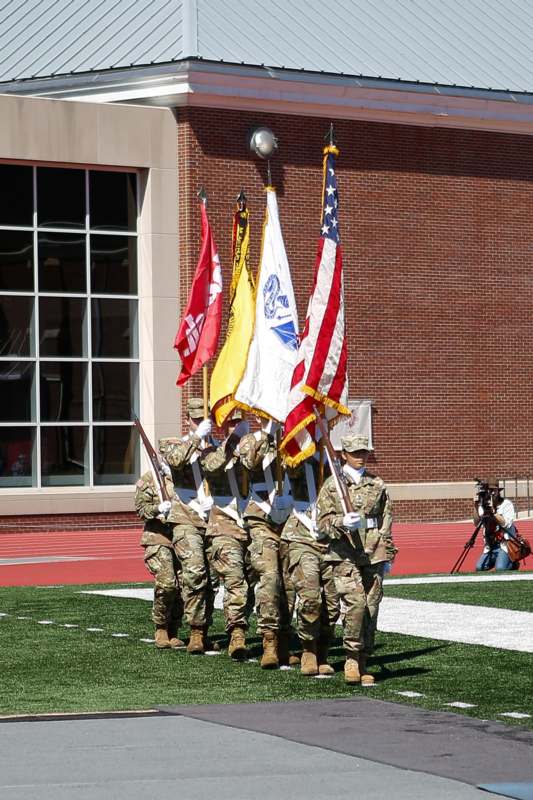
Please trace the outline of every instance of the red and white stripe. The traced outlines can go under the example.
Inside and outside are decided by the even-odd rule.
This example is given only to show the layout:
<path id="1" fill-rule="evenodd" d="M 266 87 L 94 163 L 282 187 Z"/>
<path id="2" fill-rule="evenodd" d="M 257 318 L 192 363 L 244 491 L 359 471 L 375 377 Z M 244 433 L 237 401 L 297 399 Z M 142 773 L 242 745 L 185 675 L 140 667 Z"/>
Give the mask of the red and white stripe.
<path id="1" fill-rule="evenodd" d="M 294 371 L 289 398 L 289 411 L 284 428 L 284 436 L 281 447 L 288 465 L 293 466 L 311 455 L 315 450 L 315 416 L 312 405 L 324 406 L 327 419 L 333 420 L 340 414 L 351 415 L 348 407 L 347 354 L 344 313 L 342 257 L 341 247 L 333 239 L 320 237 L 318 246 L 313 289 L 308 307 L 306 322 L 299 350 L 297 365 Z"/>

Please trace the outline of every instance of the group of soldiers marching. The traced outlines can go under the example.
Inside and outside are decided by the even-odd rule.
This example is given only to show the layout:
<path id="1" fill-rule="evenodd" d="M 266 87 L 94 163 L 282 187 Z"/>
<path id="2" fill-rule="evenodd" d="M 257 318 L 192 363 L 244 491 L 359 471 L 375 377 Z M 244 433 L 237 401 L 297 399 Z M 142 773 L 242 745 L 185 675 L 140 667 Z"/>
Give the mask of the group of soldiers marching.
<path id="1" fill-rule="evenodd" d="M 375 679 L 366 666 L 373 647 L 384 572 L 388 570 L 397 552 L 392 537 L 392 505 L 383 480 L 367 471 L 368 441 L 365 436 L 353 435 L 342 438 L 342 476 L 354 511 L 344 512 L 334 475 L 322 480 L 323 467 L 317 454 L 281 476 L 277 464 L 277 446 L 271 423 L 262 422 L 261 428 L 253 433 L 237 408 L 223 424 L 223 441 L 212 439 L 210 418 L 204 418 L 202 398 L 190 398 L 187 406 L 188 434 L 182 438 L 159 439 L 159 454 L 170 500 L 163 500 L 150 470 L 136 483 L 135 508 L 145 525 L 141 541 L 146 565 L 155 579 L 152 619 L 155 625 L 155 645 L 159 648 L 180 648 L 186 645 L 177 637 L 183 616 L 190 629 L 187 653 L 198 656 L 213 647 L 208 637 L 213 615 L 215 594 L 220 584 L 224 587 L 223 611 L 229 640 L 228 655 L 238 661 L 247 657 L 246 636 L 250 614 L 255 609 L 258 633 L 262 638 L 261 668 L 268 669 L 299 664 L 302 675 L 332 674 L 334 670 L 328 663 L 328 652 L 342 604 L 346 682 L 372 686 Z M 301 657 L 289 652 L 293 611 L 301 646 Z"/>

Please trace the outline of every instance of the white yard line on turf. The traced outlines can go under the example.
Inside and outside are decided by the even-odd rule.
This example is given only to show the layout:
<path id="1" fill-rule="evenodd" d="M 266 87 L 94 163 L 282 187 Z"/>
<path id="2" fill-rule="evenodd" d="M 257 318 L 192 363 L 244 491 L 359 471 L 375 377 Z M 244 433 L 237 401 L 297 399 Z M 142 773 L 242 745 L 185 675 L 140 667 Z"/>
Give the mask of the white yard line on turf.
<path id="1" fill-rule="evenodd" d="M 492 581 L 533 581 L 533 572 L 518 574 L 513 572 L 511 573 L 486 573 L 475 575 L 451 575 L 425 576 L 405 578 L 384 578 L 384 585 L 436 584 L 461 583 L 470 583 Z"/>
<path id="2" fill-rule="evenodd" d="M 491 647 L 526 652 L 533 652 L 533 613 L 492 607 L 391 598 L 385 597 L 380 608 L 378 627 L 380 631 L 397 633 L 440 640 L 482 645 Z"/>

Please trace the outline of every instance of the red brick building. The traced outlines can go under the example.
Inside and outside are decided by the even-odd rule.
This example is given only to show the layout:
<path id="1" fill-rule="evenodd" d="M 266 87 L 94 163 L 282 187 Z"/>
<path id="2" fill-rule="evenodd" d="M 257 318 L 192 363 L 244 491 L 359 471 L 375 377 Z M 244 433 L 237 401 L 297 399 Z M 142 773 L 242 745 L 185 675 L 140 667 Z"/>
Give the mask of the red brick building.
<path id="1" fill-rule="evenodd" d="M 4 92 L 64 99 L 2 98 L 12 134 L 0 147 L 0 164 L 135 172 L 139 177 L 139 292 L 138 359 L 139 388 L 135 400 L 152 436 L 171 433 L 180 423 L 180 402 L 173 383 L 179 367 L 170 347 L 196 264 L 200 223 L 195 192 L 204 185 L 227 286 L 229 279 L 232 208 L 241 188 L 245 189 L 251 214 L 253 264 L 258 262 L 264 201 L 265 163 L 251 156 L 245 137 L 254 124 L 268 125 L 279 139 L 279 151 L 272 163 L 272 178 L 278 192 L 281 221 L 301 318 L 305 316 L 319 230 L 322 179 L 321 150 L 331 121 L 341 153 L 337 163 L 349 357 L 350 397 L 372 399 L 375 470 L 391 485 L 400 521 L 456 519 L 468 517 L 474 476 L 492 474 L 508 479 L 507 493 L 524 495 L 533 464 L 533 409 L 529 391 L 532 369 L 533 247 L 532 243 L 533 195 L 532 113 L 529 95 L 487 88 L 366 78 L 291 69 L 204 63 L 198 54 L 166 64 L 96 71 L 95 75 L 53 76 L 5 83 Z M 94 407 L 87 424 L 90 464 L 75 489 L 60 480 L 50 489 L 37 477 L 23 487 L 0 485 L 0 530 L 34 526 L 90 527 L 129 524 L 135 459 L 107 483 L 98 481 L 96 437 L 109 436 L 114 418 L 108 420 L 108 435 L 97 430 Z M 55 142 L 19 143 L 20 114 L 33 121 L 39 112 L 49 114 L 65 137 L 63 150 Z M 77 139 L 75 131 L 91 124 L 98 117 L 98 136 L 103 138 L 96 157 Z M 34 469 L 45 463 L 44 434 L 36 433 L 41 452 Z M 193 378 L 183 395 L 201 390 L 200 381 Z M 150 290 L 141 289 L 150 272 Z M 128 439 L 122 450 L 138 446 Z M 20 514 L 23 497 L 27 514 Z"/>

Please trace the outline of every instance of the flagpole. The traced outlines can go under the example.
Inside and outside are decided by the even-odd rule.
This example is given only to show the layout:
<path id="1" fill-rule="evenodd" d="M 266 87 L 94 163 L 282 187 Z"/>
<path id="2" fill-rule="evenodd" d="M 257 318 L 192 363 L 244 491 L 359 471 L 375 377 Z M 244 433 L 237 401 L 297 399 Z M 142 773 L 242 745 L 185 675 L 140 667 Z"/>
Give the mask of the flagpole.
<path id="1" fill-rule="evenodd" d="M 209 411 L 208 410 L 208 367 L 205 363 L 202 368 L 203 380 L 203 410 L 204 418 L 207 419 Z"/>

